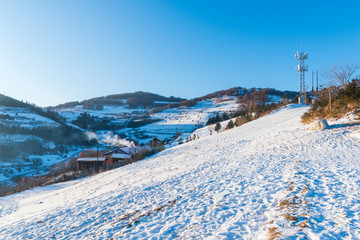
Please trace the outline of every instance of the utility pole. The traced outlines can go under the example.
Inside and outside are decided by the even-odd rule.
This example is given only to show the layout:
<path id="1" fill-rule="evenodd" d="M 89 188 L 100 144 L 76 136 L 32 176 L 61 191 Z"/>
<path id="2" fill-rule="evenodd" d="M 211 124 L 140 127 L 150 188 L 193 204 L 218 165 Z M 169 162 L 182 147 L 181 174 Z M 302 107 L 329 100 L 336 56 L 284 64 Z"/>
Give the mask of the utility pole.
<path id="1" fill-rule="evenodd" d="M 312 70 L 312 94 L 314 91 L 314 70 Z"/>
<path id="2" fill-rule="evenodd" d="M 331 96 L 331 79 L 329 76 L 329 105 L 330 111 L 332 110 L 331 103 L 331 99 L 332 101 Z"/>
<path id="3" fill-rule="evenodd" d="M 318 85 L 319 87 L 318 82 L 318 70 L 316 70 L 316 92 L 320 91 L 319 90 Z"/>

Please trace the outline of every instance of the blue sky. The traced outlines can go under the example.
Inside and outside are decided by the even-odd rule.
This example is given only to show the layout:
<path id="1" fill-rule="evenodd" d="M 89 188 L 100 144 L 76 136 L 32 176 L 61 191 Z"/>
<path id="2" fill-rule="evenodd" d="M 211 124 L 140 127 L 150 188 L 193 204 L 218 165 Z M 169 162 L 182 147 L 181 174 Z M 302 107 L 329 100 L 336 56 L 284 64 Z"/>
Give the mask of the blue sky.
<path id="1" fill-rule="evenodd" d="M 42 106 L 54 105 L 70 101 L 81 100 L 111 94 L 142 90 L 169 96 L 193 98 L 215 91 L 237 86 L 248 87 L 268 87 L 284 90 L 299 90 L 299 76 L 295 69 L 297 62 L 293 56 L 303 42 L 303 49 L 309 51 L 309 72 L 306 76 L 308 87 L 311 88 L 311 70 L 316 69 L 323 73 L 335 64 L 348 63 L 360 64 L 360 19 L 358 15 L 360 8 L 360 1 L 262 1 L 162 0 L 120 0 L 116 1 L 64 0 L 60 1 L 36 0 L 0 0 L 0 93 Z"/>

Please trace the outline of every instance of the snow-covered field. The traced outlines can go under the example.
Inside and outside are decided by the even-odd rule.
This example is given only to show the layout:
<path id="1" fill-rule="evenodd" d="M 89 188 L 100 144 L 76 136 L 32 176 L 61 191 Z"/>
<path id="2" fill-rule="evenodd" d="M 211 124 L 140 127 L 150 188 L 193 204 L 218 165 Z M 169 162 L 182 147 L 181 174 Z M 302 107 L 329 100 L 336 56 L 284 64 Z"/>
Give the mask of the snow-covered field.
<path id="1" fill-rule="evenodd" d="M 129 115 L 133 115 L 134 116 L 147 114 L 149 111 L 145 109 L 129 109 L 127 105 L 117 106 L 111 106 L 105 105 L 103 110 L 93 110 L 83 109 L 81 105 L 76 106 L 68 108 L 56 109 L 57 112 L 66 118 L 67 121 L 72 122 L 72 121 L 77 119 L 80 114 L 85 112 L 93 116 L 101 118 L 111 118 L 114 120 L 120 122 L 118 123 L 122 123 L 126 120 L 122 120 L 129 117 Z"/>
<path id="2" fill-rule="evenodd" d="M 36 127 L 43 126 L 54 127 L 59 126 L 59 124 L 48 118 L 39 115 L 25 108 L 12 107 L 8 107 L 0 106 L 0 114 L 3 115 L 7 115 L 13 118 L 14 119 L 8 120 L 0 120 L 0 123 L 4 125 L 11 126 L 18 126 L 25 128 L 29 128 L 31 129 Z"/>
<path id="3" fill-rule="evenodd" d="M 32 155 L 28 156 L 28 162 L 24 162 L 23 160 L 12 162 L 4 162 L 0 161 L 0 184 L 6 183 L 7 184 L 13 184 L 11 179 L 15 176 L 20 176 L 24 177 L 44 175 L 49 173 L 49 168 L 54 165 L 63 162 L 64 165 L 74 157 L 77 156 L 82 149 L 75 146 L 71 147 L 73 148 L 69 148 L 67 153 L 62 155 L 49 154 L 43 155 Z M 35 165 L 34 162 L 39 162 Z"/>
<path id="4" fill-rule="evenodd" d="M 47 155 L 28 155 L 25 157 L 4 160 L 0 158 L 0 184 L 5 183 L 11 183 L 12 177 L 19 175 L 24 176 L 37 175 L 46 172 L 48 167 L 59 162 L 64 161 L 68 158 L 60 155 Z M 19 127 L 27 129 L 32 129 L 40 127 L 58 127 L 60 124 L 48 118 L 42 116 L 26 108 L 0 106 L 0 114 L 3 118 L 0 118 L 0 124 L 9 127 Z M 13 144 L 27 144 L 27 142 L 32 140 L 42 142 L 47 149 L 53 149 L 56 147 L 53 142 L 46 141 L 35 135 L 26 135 L 14 132 L 15 133 L 10 134 L 0 131 L 0 144 L 5 146 Z M 41 164 L 34 164 L 33 159 L 35 159 Z M 24 161 L 26 157 L 28 161 Z M 16 146 L 12 147 L 16 149 Z M 72 154 L 71 150 L 69 154 Z"/>
<path id="5" fill-rule="evenodd" d="M 212 117 L 219 113 L 221 114 L 225 112 L 228 113 L 233 112 L 237 110 L 238 106 L 234 97 L 227 97 L 230 101 L 222 102 L 218 102 L 219 99 L 215 99 L 198 102 L 196 106 L 188 108 L 167 109 L 159 113 L 153 115 L 154 118 L 163 119 L 162 121 L 154 123 L 149 124 L 134 130 L 138 133 L 142 133 L 149 136 L 158 138 L 162 140 L 171 138 L 176 134 L 191 133 L 198 128 L 204 126 L 210 117 Z M 131 134 L 131 130 L 127 132 Z"/>
<path id="6" fill-rule="evenodd" d="M 222 98 L 214 99 L 198 102 L 196 106 L 192 107 L 183 107 L 168 109 L 158 113 L 151 114 L 150 118 L 160 120 L 160 121 L 136 128 L 126 128 L 116 131 L 115 134 L 123 134 L 137 141 L 146 143 L 156 137 L 162 140 L 169 139 L 180 133 L 191 133 L 196 129 L 205 125 L 209 117 L 215 116 L 218 113 L 237 111 L 238 106 L 236 102 L 236 97 L 231 97 L 225 96 Z M 149 117 L 150 109 L 129 109 L 128 105 L 116 106 L 109 106 L 105 105 L 103 110 L 91 110 L 83 109 L 80 105 L 75 107 L 69 108 L 57 109 L 56 111 L 60 114 L 65 117 L 68 122 L 71 122 L 77 118 L 80 114 L 85 112 L 101 119 L 111 119 L 112 124 L 126 125 L 128 121 L 138 117 L 146 118 Z M 225 99 L 228 101 L 220 101 Z"/>
<path id="7" fill-rule="evenodd" d="M 91 177 L 84 179 L 30 190 L 17 194 L 0 198 L 0 238 L 9 239 L 108 239 L 112 238 L 117 239 L 266 239 L 278 237 L 293 239 L 360 239 L 360 139 L 353 136 L 359 134 L 359 125 L 345 126 L 337 125 L 333 128 L 323 131 L 311 132 L 300 121 L 300 117 L 308 108 L 304 106 L 290 105 L 281 110 L 236 128 L 168 149 L 151 158 Z"/>

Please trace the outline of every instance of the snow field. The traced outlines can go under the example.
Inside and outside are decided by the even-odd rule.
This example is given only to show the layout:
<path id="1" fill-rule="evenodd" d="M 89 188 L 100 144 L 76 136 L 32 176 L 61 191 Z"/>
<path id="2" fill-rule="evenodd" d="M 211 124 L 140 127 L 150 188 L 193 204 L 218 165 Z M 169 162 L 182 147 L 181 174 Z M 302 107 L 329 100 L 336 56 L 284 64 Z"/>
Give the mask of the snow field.
<path id="1" fill-rule="evenodd" d="M 188 108 L 184 107 L 169 109 L 151 115 L 151 118 L 157 119 L 161 119 L 161 121 L 153 123 L 137 128 L 128 128 L 117 131 L 117 133 L 124 133 L 142 143 L 143 138 L 138 136 L 149 136 L 144 142 L 148 142 L 152 138 L 156 137 L 162 140 L 169 139 L 175 136 L 176 133 L 186 133 L 193 132 L 196 128 L 204 126 L 210 116 L 215 116 L 216 112 L 223 112 L 236 111 L 238 106 L 235 97 L 226 97 L 230 101 L 222 102 L 218 102 L 219 99 L 206 100 L 198 102 L 196 106 Z M 127 105 L 117 106 L 109 106 L 105 105 L 103 110 L 90 110 L 84 109 L 80 106 L 70 108 L 58 109 L 58 113 L 65 117 L 69 123 L 77 118 L 81 113 L 86 112 L 91 115 L 101 118 L 109 118 L 113 124 L 118 124 L 122 125 L 130 118 L 128 117 L 144 116 L 148 115 L 150 109 L 129 109 Z"/>
<path id="2" fill-rule="evenodd" d="M 0 123 L 10 126 L 19 126 L 25 128 L 29 128 L 31 129 L 37 127 L 43 126 L 47 126 L 54 127 L 59 126 L 59 124 L 52 120 L 48 118 L 44 117 L 32 112 L 28 109 L 24 108 L 12 107 L 8 107 L 0 106 L 0 114 L 8 115 L 14 119 L 10 120 L 0 120 Z"/>
<path id="3" fill-rule="evenodd" d="M 297 239 L 360 239 L 360 198 L 359 194 L 360 174 L 360 139 L 354 138 L 352 134 L 358 126 L 341 127 L 311 133 L 300 121 L 300 117 L 308 108 L 303 106 L 290 105 L 276 112 L 236 128 L 211 136 L 205 136 L 197 140 L 168 149 L 148 159 L 91 177 L 66 183 L 31 190 L 10 196 L 0 198 L 0 236 L 6 239 L 44 239 L 48 238 L 67 239 L 170 239 L 269 239 L 275 231 L 278 237 Z"/>
<path id="4" fill-rule="evenodd" d="M 163 140 L 168 139 L 172 137 L 177 133 L 192 133 L 195 129 L 205 125 L 209 117 L 215 116 L 217 112 L 221 113 L 226 112 L 236 111 L 238 107 L 235 97 L 226 97 L 230 101 L 223 102 L 219 102 L 215 99 L 198 102 L 196 106 L 189 108 L 185 108 L 167 109 L 159 113 L 155 113 L 152 117 L 164 120 L 154 123 L 149 124 L 134 130 L 140 132 L 149 136 L 156 137 Z"/>

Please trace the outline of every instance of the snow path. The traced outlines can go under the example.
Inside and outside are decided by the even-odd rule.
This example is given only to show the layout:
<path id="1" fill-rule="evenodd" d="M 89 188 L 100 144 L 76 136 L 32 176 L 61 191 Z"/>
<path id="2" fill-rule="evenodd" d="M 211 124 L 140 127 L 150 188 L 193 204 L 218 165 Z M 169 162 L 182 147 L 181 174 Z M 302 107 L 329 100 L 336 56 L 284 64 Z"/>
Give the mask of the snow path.
<path id="1" fill-rule="evenodd" d="M 360 163 L 360 139 L 351 136 L 356 126 L 313 132 L 309 132 L 300 122 L 300 117 L 307 108 L 303 106 L 290 105 L 278 111 L 234 129 L 218 134 L 202 138 L 164 151 L 154 157 L 82 180 L 35 189 L 10 196 L 0 198 L 0 238 L 9 239 L 47 239 L 51 238 L 62 239 L 140 239 L 269 239 L 269 229 L 273 227 L 283 237 L 294 239 L 360 239 Z M 297 202 L 286 207 L 280 205 L 286 199 L 295 199 Z M 297 220 L 286 220 L 285 214 L 296 216 Z M 299 226 L 306 221 L 307 227 Z"/>

